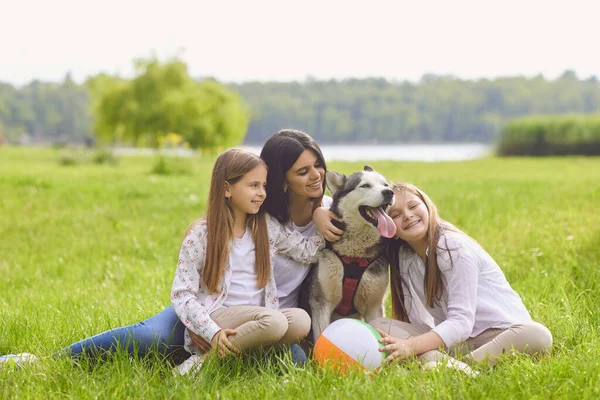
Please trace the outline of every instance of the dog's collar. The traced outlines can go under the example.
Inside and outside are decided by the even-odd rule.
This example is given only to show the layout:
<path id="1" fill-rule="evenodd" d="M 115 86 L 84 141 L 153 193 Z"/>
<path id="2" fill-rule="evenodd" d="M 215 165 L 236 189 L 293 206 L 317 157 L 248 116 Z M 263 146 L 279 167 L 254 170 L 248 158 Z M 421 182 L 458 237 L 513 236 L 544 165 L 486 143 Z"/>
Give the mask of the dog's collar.
<path id="1" fill-rule="evenodd" d="M 372 263 L 382 256 L 381 255 L 377 257 L 373 258 L 362 257 L 342 256 L 334 250 L 331 242 L 327 241 L 325 247 L 330 250 L 342 261 L 343 265 L 352 265 L 354 264 L 364 268 L 368 267 Z"/>
<path id="2" fill-rule="evenodd" d="M 342 256 L 331 248 L 329 249 L 339 258 L 343 265 L 347 266 L 351 266 L 353 265 L 358 266 L 362 268 L 366 268 L 367 267 L 377 260 L 382 257 L 381 255 L 377 257 L 373 258 L 362 257 Z"/>
<path id="3" fill-rule="evenodd" d="M 345 256 L 343 257 L 338 254 L 336 254 L 342 261 L 342 262 L 347 265 L 354 264 L 360 265 L 358 266 L 365 268 L 371 264 L 375 259 L 363 257 L 355 257 Z"/>

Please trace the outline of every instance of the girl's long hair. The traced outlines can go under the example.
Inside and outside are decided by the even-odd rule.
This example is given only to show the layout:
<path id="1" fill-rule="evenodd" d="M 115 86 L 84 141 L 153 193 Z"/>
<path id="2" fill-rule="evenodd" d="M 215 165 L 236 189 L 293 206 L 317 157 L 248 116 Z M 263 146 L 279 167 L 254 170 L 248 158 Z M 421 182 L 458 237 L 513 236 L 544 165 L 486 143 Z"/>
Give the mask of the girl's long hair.
<path id="1" fill-rule="evenodd" d="M 436 206 L 426 194 L 414 185 L 404 182 L 393 184 L 392 189 L 397 193 L 411 193 L 420 198 L 427 208 L 429 216 L 428 233 L 427 239 L 428 245 L 428 255 L 426 259 L 426 264 L 424 278 L 424 284 L 426 300 L 426 306 L 431 307 L 438 302 L 441 298 L 443 290 L 443 283 L 441 277 L 441 273 L 437 261 L 438 249 L 447 251 L 452 265 L 452 258 L 450 250 L 446 243 L 446 248 L 442 248 L 438 246 L 439 241 L 444 232 L 449 230 L 454 231 L 458 231 L 440 218 Z M 388 248 L 388 255 L 390 263 L 390 272 L 392 303 L 392 310 L 393 318 L 403 321 L 409 322 L 408 311 L 404 302 L 405 297 L 402 285 L 403 281 L 400 272 L 400 266 L 399 253 L 400 249 L 405 248 L 410 245 L 402 239 L 390 240 Z"/>
<path id="2" fill-rule="evenodd" d="M 214 165 L 212 175 L 206 211 L 207 239 L 205 263 L 203 273 L 203 281 L 210 293 L 220 293 L 219 289 L 230 254 L 230 242 L 234 237 L 234 213 L 230 200 L 225 197 L 226 182 L 231 185 L 239 181 L 244 175 L 258 166 L 266 166 L 263 160 L 257 155 L 241 149 L 230 149 L 219 155 Z M 258 287 L 263 289 L 269 278 L 270 272 L 269 244 L 265 215 L 262 210 L 255 214 L 247 216 L 247 221 L 255 247 L 255 263 Z"/>

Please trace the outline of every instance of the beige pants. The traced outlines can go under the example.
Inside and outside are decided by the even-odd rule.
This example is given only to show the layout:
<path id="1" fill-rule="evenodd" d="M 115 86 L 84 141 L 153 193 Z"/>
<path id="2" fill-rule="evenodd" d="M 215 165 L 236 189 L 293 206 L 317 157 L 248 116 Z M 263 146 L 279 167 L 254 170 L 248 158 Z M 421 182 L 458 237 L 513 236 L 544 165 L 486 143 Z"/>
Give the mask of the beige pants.
<path id="1" fill-rule="evenodd" d="M 533 321 L 525 321 L 503 329 L 490 328 L 476 337 L 470 338 L 454 347 L 450 353 L 455 355 L 460 354 L 466 354 L 466 357 L 478 362 L 486 360 L 491 364 L 495 363 L 495 359 L 506 352 L 518 352 L 528 354 L 534 354 L 548 352 L 552 344 L 552 336 L 549 330 L 541 324 Z M 370 322 L 371 325 L 397 338 L 406 339 L 428 332 L 430 328 L 426 326 L 414 326 L 408 323 L 385 318 L 379 318 Z M 440 360 L 440 351 L 433 350 L 420 355 L 419 359 L 425 361 Z"/>
<path id="2" fill-rule="evenodd" d="M 490 364 L 495 363 L 495 359 L 506 352 L 514 352 L 528 354 L 536 354 L 547 353 L 551 348 L 553 339 L 549 330 L 543 325 L 534 321 L 523 321 L 503 329 L 492 328 L 485 331 L 476 337 L 470 338 L 464 342 L 454 347 L 453 353 L 466 353 L 467 357 L 474 359 L 477 362 L 482 362 L 487 358 Z"/>
<path id="3" fill-rule="evenodd" d="M 220 308 L 211 314 L 211 318 L 223 329 L 236 329 L 236 334 L 229 337 L 232 342 L 241 350 L 265 347 L 275 344 L 289 345 L 298 342 L 308 335 L 311 323 L 310 318 L 304 310 L 296 308 L 292 308 L 277 310 L 254 306 L 236 306 Z"/>

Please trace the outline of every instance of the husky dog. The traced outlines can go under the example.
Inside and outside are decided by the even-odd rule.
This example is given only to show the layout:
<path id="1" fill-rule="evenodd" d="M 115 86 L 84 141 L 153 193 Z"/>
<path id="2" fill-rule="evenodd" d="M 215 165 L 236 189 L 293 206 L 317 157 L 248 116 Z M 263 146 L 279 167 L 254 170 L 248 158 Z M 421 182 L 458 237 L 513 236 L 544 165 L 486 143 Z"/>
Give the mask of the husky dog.
<path id="1" fill-rule="evenodd" d="M 363 171 L 347 176 L 331 171 L 327 172 L 327 185 L 333 197 L 331 211 L 343 219 L 344 233 L 339 241 L 331 244 L 320 252 L 310 286 L 309 303 L 312 315 L 312 328 L 315 341 L 332 320 L 342 317 L 351 317 L 363 319 L 367 322 L 383 315 L 383 303 L 388 283 L 388 262 L 385 256 L 385 246 L 382 242 L 382 237 L 392 238 L 397 230 L 392 220 L 385 212 L 394 202 L 394 193 L 385 178 L 366 165 Z"/>

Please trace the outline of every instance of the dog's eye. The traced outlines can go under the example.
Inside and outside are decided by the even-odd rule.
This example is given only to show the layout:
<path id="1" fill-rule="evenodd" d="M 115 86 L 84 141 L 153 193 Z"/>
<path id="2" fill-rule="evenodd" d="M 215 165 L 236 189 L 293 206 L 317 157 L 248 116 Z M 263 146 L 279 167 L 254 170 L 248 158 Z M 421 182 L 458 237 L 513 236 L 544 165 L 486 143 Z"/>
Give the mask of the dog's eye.
<path id="1" fill-rule="evenodd" d="M 360 188 L 371 188 L 371 185 L 367 183 L 360 185 Z"/>

